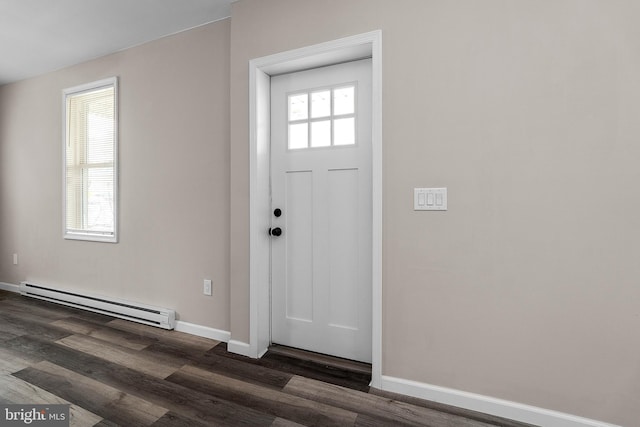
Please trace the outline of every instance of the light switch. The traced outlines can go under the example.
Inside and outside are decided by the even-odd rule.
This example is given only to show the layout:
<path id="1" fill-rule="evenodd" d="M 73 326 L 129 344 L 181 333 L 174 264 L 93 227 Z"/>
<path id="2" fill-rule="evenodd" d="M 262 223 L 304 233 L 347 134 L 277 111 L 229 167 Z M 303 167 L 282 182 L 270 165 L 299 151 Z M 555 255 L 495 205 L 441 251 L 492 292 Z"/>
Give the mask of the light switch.
<path id="1" fill-rule="evenodd" d="M 414 210 L 422 210 L 443 211 L 447 210 L 447 188 L 414 188 Z"/>

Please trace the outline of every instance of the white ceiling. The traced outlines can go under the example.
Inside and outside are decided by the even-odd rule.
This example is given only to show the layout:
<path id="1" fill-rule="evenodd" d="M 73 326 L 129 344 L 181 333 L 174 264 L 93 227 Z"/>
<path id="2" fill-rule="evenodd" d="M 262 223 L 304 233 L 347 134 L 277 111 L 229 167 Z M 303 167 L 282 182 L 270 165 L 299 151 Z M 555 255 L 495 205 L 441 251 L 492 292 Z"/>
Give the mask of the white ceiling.
<path id="1" fill-rule="evenodd" d="M 56 70 L 121 50 L 230 16 L 231 0 L 0 0 L 0 85 L 20 80 Z"/>

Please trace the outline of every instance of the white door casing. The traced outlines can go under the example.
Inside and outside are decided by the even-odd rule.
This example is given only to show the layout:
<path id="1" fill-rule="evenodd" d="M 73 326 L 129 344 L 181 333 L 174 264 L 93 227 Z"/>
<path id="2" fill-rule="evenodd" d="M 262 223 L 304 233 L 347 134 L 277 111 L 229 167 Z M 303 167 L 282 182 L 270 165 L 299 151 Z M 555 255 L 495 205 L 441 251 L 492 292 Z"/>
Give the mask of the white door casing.
<path id="1" fill-rule="evenodd" d="M 281 216 L 272 215 L 272 227 L 282 231 L 282 236 L 272 236 L 272 321 L 271 326 L 272 342 L 364 362 L 371 362 L 371 266 L 372 262 L 371 231 L 371 59 L 367 59 L 277 76 L 271 79 L 271 181 L 272 209 L 281 208 Z"/>
<path id="2" fill-rule="evenodd" d="M 270 214 L 271 202 L 269 189 L 270 121 L 270 76 L 369 57 L 372 61 L 372 260 L 372 386 L 380 389 L 382 381 L 382 182 L 382 32 L 378 30 L 254 59 L 249 62 L 249 276 L 249 321 L 248 340 L 235 338 L 243 336 L 242 331 L 232 333 L 228 346 L 229 351 L 258 359 L 267 351 L 270 341 L 270 239 L 265 230 L 269 228 L 271 220 Z M 235 298 L 232 292 L 232 301 L 244 301 L 244 293 L 240 291 Z"/>

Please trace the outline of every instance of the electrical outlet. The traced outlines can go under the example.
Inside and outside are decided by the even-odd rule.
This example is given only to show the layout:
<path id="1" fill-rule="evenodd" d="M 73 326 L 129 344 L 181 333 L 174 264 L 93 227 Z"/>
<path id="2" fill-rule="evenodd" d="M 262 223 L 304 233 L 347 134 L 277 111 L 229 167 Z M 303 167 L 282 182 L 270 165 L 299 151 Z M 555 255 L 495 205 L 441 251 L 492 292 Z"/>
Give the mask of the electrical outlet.
<path id="1" fill-rule="evenodd" d="M 15 253 L 13 255 L 13 263 L 14 265 L 18 265 L 18 255 L 19 254 Z"/>
<path id="2" fill-rule="evenodd" d="M 211 296 L 212 294 L 212 281 L 209 279 L 205 279 L 204 282 L 203 291 L 204 295 L 208 295 Z"/>

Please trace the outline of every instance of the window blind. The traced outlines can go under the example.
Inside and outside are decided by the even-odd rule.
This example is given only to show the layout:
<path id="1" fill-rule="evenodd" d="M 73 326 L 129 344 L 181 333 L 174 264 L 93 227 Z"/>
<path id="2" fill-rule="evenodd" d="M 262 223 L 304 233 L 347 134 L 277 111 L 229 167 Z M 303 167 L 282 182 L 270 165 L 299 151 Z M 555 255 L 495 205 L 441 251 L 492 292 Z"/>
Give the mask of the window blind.
<path id="1" fill-rule="evenodd" d="M 114 241 L 116 233 L 116 145 L 117 137 L 116 114 L 116 88 L 115 81 L 105 85 L 103 81 L 99 86 L 66 91 L 65 101 L 66 117 L 65 164 L 65 237 L 92 240 L 101 240 Z"/>

